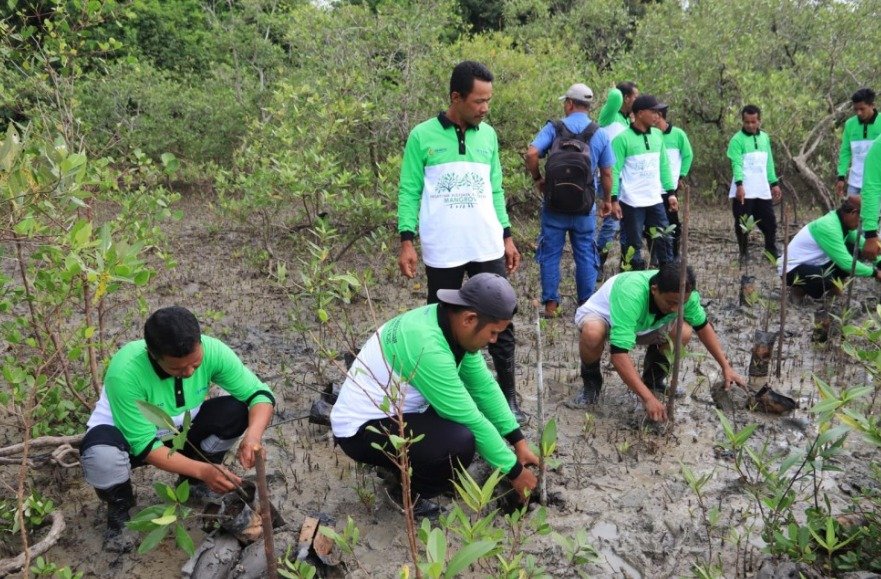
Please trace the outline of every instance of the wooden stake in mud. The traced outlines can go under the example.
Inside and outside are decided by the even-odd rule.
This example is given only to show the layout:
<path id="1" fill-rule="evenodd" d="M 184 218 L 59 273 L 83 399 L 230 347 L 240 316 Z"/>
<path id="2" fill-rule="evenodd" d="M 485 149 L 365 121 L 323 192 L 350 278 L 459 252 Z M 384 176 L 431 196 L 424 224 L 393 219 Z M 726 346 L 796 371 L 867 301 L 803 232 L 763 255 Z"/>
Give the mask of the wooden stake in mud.
<path id="1" fill-rule="evenodd" d="M 853 258 L 850 274 L 848 281 L 848 290 L 844 309 L 842 315 L 849 311 L 851 301 L 852 293 L 855 277 L 855 272 L 860 250 L 860 239 L 862 235 L 862 222 L 861 222 L 857 229 L 857 235 L 854 243 Z"/>
<path id="2" fill-rule="evenodd" d="M 257 486 L 260 502 L 260 513 L 262 521 L 264 544 L 264 551 L 266 559 L 267 578 L 274 579 L 278 579 L 277 564 L 274 551 L 271 508 L 265 467 L 266 451 L 262 446 L 254 446 L 257 478 Z"/>
<path id="3" fill-rule="evenodd" d="M 533 304 L 536 312 L 536 327 L 537 359 L 536 374 L 537 402 L 536 415 L 538 423 L 539 441 L 539 475 L 538 479 L 539 495 L 540 504 L 544 506 L 547 504 L 546 463 L 542 442 L 545 426 L 543 408 L 543 396 L 544 392 L 543 377 L 543 348 L 541 326 L 540 304 L 538 300 L 533 300 Z"/>
<path id="4" fill-rule="evenodd" d="M 782 356 L 782 350 L 785 332 L 785 325 L 787 302 L 787 291 L 788 289 L 786 281 L 788 258 L 788 244 L 789 240 L 788 229 L 788 216 L 785 210 L 785 198 L 780 202 L 783 207 L 782 211 L 782 215 L 784 238 L 781 285 L 780 322 L 780 327 L 778 339 L 778 347 L 775 374 L 777 379 L 781 378 Z"/>
<path id="5" fill-rule="evenodd" d="M 678 309 L 675 333 L 673 366 L 666 404 L 667 415 L 668 421 L 673 422 L 675 418 L 675 395 L 678 386 L 681 355 L 682 326 L 684 322 L 684 307 L 687 279 L 688 225 L 689 215 L 690 188 L 686 183 L 683 188 L 684 198 L 679 208 L 680 216 L 680 225 L 682 229 L 680 241 L 680 268 L 679 301 L 680 305 Z"/>

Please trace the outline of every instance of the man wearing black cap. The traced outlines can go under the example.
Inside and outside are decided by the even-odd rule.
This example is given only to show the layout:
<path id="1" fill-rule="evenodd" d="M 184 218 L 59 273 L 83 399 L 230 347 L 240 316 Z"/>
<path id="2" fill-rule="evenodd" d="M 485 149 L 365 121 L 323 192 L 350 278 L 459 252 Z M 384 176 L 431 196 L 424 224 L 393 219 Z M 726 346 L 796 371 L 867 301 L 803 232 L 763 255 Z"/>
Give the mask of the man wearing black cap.
<path id="1" fill-rule="evenodd" d="M 619 201 L 622 214 L 622 267 L 634 270 L 646 269 L 641 249 L 641 236 L 645 227 L 653 227 L 664 231 L 669 225 L 666 214 L 665 205 L 672 211 L 678 211 L 678 201 L 675 194 L 675 185 L 670 173 L 668 157 L 661 133 L 654 127 L 660 110 L 667 106 L 651 95 L 640 95 L 634 101 L 632 107 L 633 121 L 627 129 L 614 138 L 612 145 L 616 160 L 612 176 L 612 199 Z M 667 236 L 663 235 L 653 241 L 660 265 L 672 260 L 671 245 Z"/>
<path id="2" fill-rule="evenodd" d="M 452 488 L 454 469 L 468 467 L 476 451 L 493 467 L 505 472 L 521 499 L 536 486 L 536 478 L 524 465 L 537 464 L 538 459 L 529 448 L 515 418 L 488 368 L 480 350 L 495 341 L 508 326 L 516 310 L 516 297 L 510 283 L 500 275 L 482 272 L 468 279 L 459 290 L 438 290 L 439 303 L 421 307 L 397 316 L 381 326 L 364 345 L 350 369 L 331 413 L 331 425 L 335 439 L 345 453 L 356 461 L 380 467 L 399 473 L 398 466 L 386 453 L 394 453 L 389 436 L 399 434 L 398 413 L 402 413 L 409 437 L 423 437 L 408 449 L 412 471 L 411 486 L 415 501 L 414 511 L 417 516 L 430 516 L 439 510 L 430 499 Z"/>
<path id="3" fill-rule="evenodd" d="M 545 180 L 539 166 L 539 159 L 548 154 L 548 167 L 551 163 L 549 152 L 559 151 L 563 142 L 574 140 L 585 143 L 589 168 L 588 174 L 578 173 L 579 183 L 563 192 L 573 198 L 583 190 L 599 193 L 596 176 L 598 170 L 602 189 L 602 216 L 614 213 L 619 218 L 621 209 L 611 203 L 611 168 L 614 162 L 609 138 L 588 115 L 593 97 L 592 89 L 580 82 L 572 85 L 560 99 L 563 103 L 565 117 L 557 122 L 548 121 L 529 146 L 525 158 L 526 167 L 533 179 L 540 194 L 545 195 Z M 587 300 L 594 291 L 599 266 L 594 233 L 596 225 L 595 205 L 592 203 L 577 213 L 570 211 L 563 212 L 553 205 L 553 200 L 545 196 L 542 203 L 541 227 L 536 255 L 539 264 L 545 317 L 555 317 L 559 303 L 560 261 L 568 232 L 575 264 L 575 275 L 578 306 Z M 562 165 L 571 175 L 571 165 Z"/>

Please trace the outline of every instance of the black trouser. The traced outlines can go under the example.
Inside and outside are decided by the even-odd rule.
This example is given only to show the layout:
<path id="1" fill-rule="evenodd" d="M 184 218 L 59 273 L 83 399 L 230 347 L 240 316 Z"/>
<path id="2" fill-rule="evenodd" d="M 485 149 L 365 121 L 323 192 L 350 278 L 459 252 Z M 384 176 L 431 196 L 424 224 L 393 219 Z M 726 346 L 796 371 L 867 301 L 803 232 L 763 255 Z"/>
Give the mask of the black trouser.
<path id="1" fill-rule="evenodd" d="M 462 286 L 465 274 L 470 277 L 483 272 L 495 273 L 507 278 L 505 257 L 485 262 L 470 262 L 454 268 L 437 268 L 426 266 L 428 289 L 428 295 L 427 304 L 438 303 L 437 293 L 438 289 L 458 289 Z M 504 331 L 500 333 L 495 343 L 487 346 L 497 373 L 507 373 L 513 377 L 515 366 L 515 349 L 514 326 L 512 322 Z"/>
<path id="2" fill-rule="evenodd" d="M 455 469 L 468 467 L 474 458 L 476 447 L 474 436 L 468 428 L 460 424 L 442 418 L 431 407 L 424 412 L 404 414 L 407 437 L 425 436 L 409 448 L 409 460 L 412 471 L 411 488 L 413 495 L 429 499 L 452 489 Z M 355 435 L 347 438 L 335 438 L 338 444 L 348 456 L 358 462 L 386 468 L 400 476 L 398 465 L 385 452 L 371 446 L 376 443 L 394 456 L 394 450 L 385 431 L 398 436 L 398 424 L 392 417 L 367 421 Z M 381 434 L 369 431 L 368 426 L 376 428 Z"/>
<path id="3" fill-rule="evenodd" d="M 679 258 L 681 234 L 682 236 L 681 226 L 679 218 L 679 212 L 671 212 L 669 209 L 669 204 L 665 202 L 665 210 L 669 225 L 676 225 L 669 239 L 671 246 L 673 258 Z M 651 266 L 655 267 L 662 263 L 663 255 L 663 250 L 658 244 L 654 244 L 651 236 L 650 227 L 646 227 L 643 236 L 648 247 L 652 248 L 651 262 Z"/>
<path id="4" fill-rule="evenodd" d="M 747 252 L 748 234 L 741 229 L 741 217 L 745 215 L 751 215 L 754 219 L 759 230 L 764 234 L 764 249 L 777 257 L 776 234 L 776 217 L 774 212 L 773 201 L 769 199 L 744 199 L 743 205 L 735 197 L 732 201 L 732 211 L 734 219 L 734 227 L 741 255 Z"/>
<path id="5" fill-rule="evenodd" d="M 804 264 L 799 265 L 788 273 L 786 277 L 787 286 L 793 286 L 797 276 L 798 280 L 798 287 L 802 288 L 807 295 L 815 299 L 821 299 L 826 292 L 831 290 L 834 286 L 833 280 L 840 280 L 839 283 L 850 277 L 850 272 L 843 270 L 836 266 L 831 261 L 819 266 Z"/>
<path id="6" fill-rule="evenodd" d="M 135 457 L 130 454 L 130 446 L 119 429 L 113 425 L 100 425 L 92 428 L 86 433 L 79 450 L 85 477 L 88 483 L 100 489 L 107 488 L 129 479 L 131 469 L 144 466 L 147 452 Z M 212 435 L 219 441 L 233 441 L 243 434 L 248 425 L 248 407 L 231 396 L 224 396 L 206 400 L 192 423 L 187 437 L 188 443 L 180 453 L 194 460 L 202 460 L 191 446 L 198 448 L 206 455 L 217 454 L 217 450 L 207 449 L 201 445 Z M 221 444 L 229 449 L 230 443 Z M 171 446 L 170 440 L 165 446 Z"/>

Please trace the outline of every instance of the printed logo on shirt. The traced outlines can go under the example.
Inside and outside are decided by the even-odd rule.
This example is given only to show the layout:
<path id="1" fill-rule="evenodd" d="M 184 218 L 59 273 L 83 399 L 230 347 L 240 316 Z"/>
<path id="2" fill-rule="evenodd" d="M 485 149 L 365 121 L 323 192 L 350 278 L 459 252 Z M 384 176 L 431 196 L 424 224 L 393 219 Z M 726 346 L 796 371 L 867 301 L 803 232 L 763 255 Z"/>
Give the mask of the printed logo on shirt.
<path id="1" fill-rule="evenodd" d="M 430 157 L 435 155 L 439 155 L 444 153 L 449 149 L 446 147 L 443 147 L 439 148 L 429 148 L 427 152 L 428 156 Z"/>
<path id="2" fill-rule="evenodd" d="M 475 172 L 458 173 L 454 172 L 447 172 L 441 176 L 437 183 L 432 197 L 441 200 L 446 207 L 453 209 L 462 209 L 475 207 L 481 194 L 485 189 L 486 184 L 484 178 Z"/>

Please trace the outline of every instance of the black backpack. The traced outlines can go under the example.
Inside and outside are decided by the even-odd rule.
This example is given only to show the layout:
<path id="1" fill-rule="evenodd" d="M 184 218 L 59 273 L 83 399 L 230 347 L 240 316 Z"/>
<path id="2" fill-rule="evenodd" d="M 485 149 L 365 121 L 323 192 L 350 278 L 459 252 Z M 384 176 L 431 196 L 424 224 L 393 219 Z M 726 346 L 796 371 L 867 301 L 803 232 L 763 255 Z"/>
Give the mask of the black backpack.
<path id="1" fill-rule="evenodd" d="M 569 130 L 561 120 L 553 123 L 556 135 L 548 154 L 545 166 L 544 196 L 546 208 L 553 212 L 568 214 L 589 214 L 594 205 L 596 196 L 596 190 L 590 154 L 589 141 L 599 128 L 598 123 L 592 122 L 580 133 L 576 135 Z"/>

